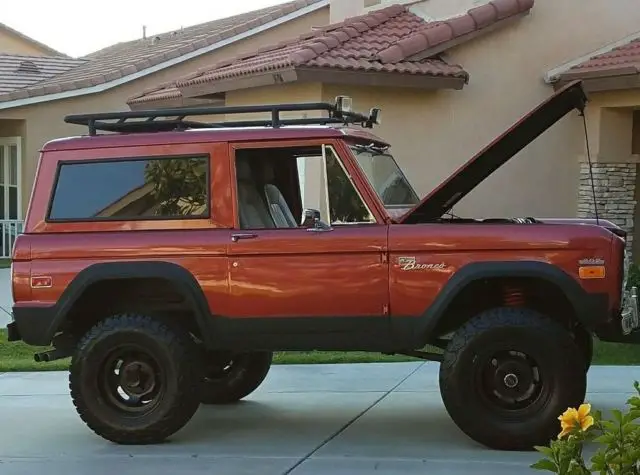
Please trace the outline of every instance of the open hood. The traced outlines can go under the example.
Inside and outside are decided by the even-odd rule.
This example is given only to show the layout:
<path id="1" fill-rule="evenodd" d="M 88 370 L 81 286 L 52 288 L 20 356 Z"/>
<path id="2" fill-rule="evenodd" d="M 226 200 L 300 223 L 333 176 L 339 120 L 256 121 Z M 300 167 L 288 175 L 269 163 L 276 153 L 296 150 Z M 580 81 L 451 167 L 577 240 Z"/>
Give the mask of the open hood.
<path id="1" fill-rule="evenodd" d="M 410 224 L 433 221 L 444 214 L 485 179 L 535 139 L 567 114 L 575 109 L 583 113 L 587 100 L 581 81 L 575 81 L 558 90 L 555 94 L 525 116 L 460 168 L 412 209 L 397 219 L 398 223 Z"/>

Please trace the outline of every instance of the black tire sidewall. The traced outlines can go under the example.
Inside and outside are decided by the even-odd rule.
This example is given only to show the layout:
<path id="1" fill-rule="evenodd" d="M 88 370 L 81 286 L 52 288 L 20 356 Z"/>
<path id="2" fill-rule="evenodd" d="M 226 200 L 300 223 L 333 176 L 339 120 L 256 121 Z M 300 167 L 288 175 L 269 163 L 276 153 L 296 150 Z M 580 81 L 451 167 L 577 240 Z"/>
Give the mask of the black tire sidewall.
<path id="1" fill-rule="evenodd" d="M 575 406 L 583 401 L 586 390 L 586 377 L 582 355 L 569 333 L 558 324 L 533 312 L 504 309 L 479 315 L 456 334 L 445 354 L 440 375 L 440 382 L 443 401 L 454 422 L 471 438 L 493 448 L 503 449 L 530 450 L 536 445 L 545 444 L 560 432 L 558 416 L 570 406 Z M 546 393 L 518 417 L 511 419 L 499 415 L 487 408 L 476 384 L 476 369 L 482 362 L 481 357 L 474 361 L 474 354 L 484 355 L 499 350 L 510 350 L 521 351 L 534 359 L 539 366 Z M 475 327 L 475 323 L 484 324 Z"/>
<path id="2" fill-rule="evenodd" d="M 238 355 L 240 366 L 235 368 L 229 376 L 219 380 L 206 380 L 202 386 L 201 402 L 204 404 L 226 404 L 235 402 L 247 396 L 257 389 L 266 377 L 272 364 L 273 356 L 273 352 L 254 352 Z"/>
<path id="3" fill-rule="evenodd" d="M 114 317 L 100 323 L 83 338 L 72 360 L 70 371 L 70 387 L 76 408 L 87 425 L 99 435 L 114 442 L 127 444 L 159 442 L 181 428 L 197 410 L 199 400 L 192 395 L 197 388 L 200 374 L 193 361 L 195 354 L 190 348 L 191 340 L 180 331 L 149 318 L 126 315 Z M 133 344 L 142 348 L 155 359 L 160 370 L 164 388 L 162 398 L 150 412 L 134 416 L 125 414 L 110 406 L 99 389 L 99 378 L 106 359 L 113 349 L 119 344 Z"/>

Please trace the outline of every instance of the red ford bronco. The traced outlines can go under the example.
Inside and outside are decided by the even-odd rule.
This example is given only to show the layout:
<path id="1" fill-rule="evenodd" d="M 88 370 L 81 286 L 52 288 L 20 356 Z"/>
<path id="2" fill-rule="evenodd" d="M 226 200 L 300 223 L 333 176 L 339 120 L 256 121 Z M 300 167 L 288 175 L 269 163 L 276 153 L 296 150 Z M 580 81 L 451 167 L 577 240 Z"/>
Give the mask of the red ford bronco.
<path id="1" fill-rule="evenodd" d="M 71 356 L 70 393 L 81 419 L 97 434 L 119 444 L 159 443 L 183 427 L 201 404 L 232 403 L 250 394 L 266 379 L 274 351 L 318 350 L 363 351 L 410 355 L 440 362 L 440 389 L 446 410 L 463 432 L 476 441 L 496 449 L 529 449 L 558 435 L 558 414 L 584 401 L 593 335 L 604 341 L 640 343 L 636 289 L 628 289 L 624 231 L 605 220 L 514 218 L 474 219 L 451 216 L 450 209 L 495 170 L 573 109 L 583 111 L 587 100 L 580 82 L 563 88 L 484 149 L 421 200 L 395 162 L 388 143 L 368 131 L 379 121 L 380 109 L 363 114 L 351 110 L 349 97 L 338 97 L 335 104 L 304 104 L 164 110 L 67 116 L 66 122 L 87 126 L 89 135 L 51 141 L 42 150 L 22 235 L 16 240 L 12 262 L 13 320 L 8 326 L 9 340 L 53 347 L 34 356 L 38 362 Z M 192 117 L 233 114 L 234 121 L 204 123 Z M 317 117 L 294 119 L 283 117 L 290 111 L 314 111 Z"/>

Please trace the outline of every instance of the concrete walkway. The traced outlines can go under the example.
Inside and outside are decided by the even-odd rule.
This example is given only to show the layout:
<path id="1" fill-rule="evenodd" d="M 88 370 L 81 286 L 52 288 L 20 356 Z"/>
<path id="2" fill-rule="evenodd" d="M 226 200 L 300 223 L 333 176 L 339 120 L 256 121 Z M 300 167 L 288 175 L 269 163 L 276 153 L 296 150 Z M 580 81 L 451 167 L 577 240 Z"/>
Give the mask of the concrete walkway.
<path id="1" fill-rule="evenodd" d="M 78 418 L 69 399 L 66 373 L 0 374 L 0 475 L 65 474 L 120 475 L 150 473 L 155 475 L 210 473 L 218 475 L 277 474 L 309 475 L 314 474 L 358 475 L 371 473 L 448 475 L 466 473 L 500 475 L 533 474 L 529 465 L 540 457 L 535 453 L 512 453 L 491 451 L 477 445 L 461 433 L 451 421 L 443 408 L 437 385 L 437 363 L 396 363 L 390 364 L 290 366 L 274 366 L 262 387 L 241 404 L 227 407 L 202 407 L 189 424 L 168 443 L 160 446 L 122 447 L 107 442 L 91 433 Z M 623 406 L 631 392 L 633 378 L 640 379 L 640 368 L 596 367 L 591 370 L 588 400 L 596 407 L 605 410 Z"/>

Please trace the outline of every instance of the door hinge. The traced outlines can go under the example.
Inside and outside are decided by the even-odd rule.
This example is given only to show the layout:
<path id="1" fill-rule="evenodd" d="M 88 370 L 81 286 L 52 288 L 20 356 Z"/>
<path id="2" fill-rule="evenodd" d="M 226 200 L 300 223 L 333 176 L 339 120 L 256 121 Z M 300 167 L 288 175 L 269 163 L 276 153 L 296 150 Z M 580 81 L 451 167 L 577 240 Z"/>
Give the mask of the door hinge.
<path id="1" fill-rule="evenodd" d="M 383 304 L 383 315 L 388 316 L 389 314 L 389 306 L 385 304 L 384 306 Z"/>
<path id="2" fill-rule="evenodd" d="M 388 262 L 388 256 L 386 252 L 383 252 L 381 255 L 381 261 L 384 265 L 385 264 Z"/>

